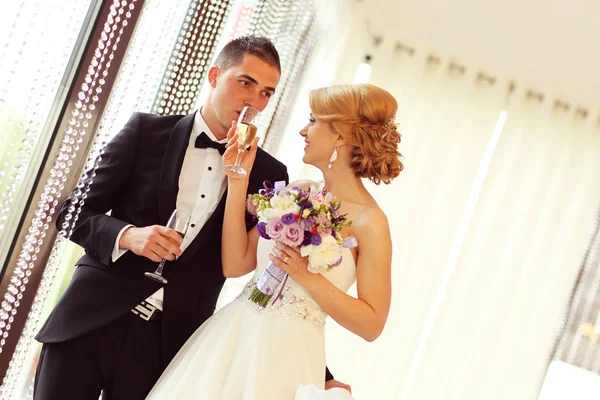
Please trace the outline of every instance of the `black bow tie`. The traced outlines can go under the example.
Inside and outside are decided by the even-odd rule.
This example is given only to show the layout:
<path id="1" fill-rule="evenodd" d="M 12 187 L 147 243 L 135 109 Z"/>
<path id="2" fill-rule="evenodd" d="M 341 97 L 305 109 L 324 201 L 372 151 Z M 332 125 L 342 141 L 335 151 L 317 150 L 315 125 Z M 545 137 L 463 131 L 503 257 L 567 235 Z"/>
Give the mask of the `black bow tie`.
<path id="1" fill-rule="evenodd" d="M 195 148 L 213 148 L 218 150 L 221 155 L 225 154 L 226 148 L 226 144 L 216 142 L 211 140 L 205 132 L 202 132 L 196 139 L 195 144 Z"/>

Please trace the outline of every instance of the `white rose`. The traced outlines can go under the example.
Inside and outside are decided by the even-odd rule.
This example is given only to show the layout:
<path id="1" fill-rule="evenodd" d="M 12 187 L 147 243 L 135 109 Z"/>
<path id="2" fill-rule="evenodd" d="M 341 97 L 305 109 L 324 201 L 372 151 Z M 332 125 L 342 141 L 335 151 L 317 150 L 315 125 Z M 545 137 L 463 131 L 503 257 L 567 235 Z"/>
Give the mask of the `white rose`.
<path id="1" fill-rule="evenodd" d="M 309 263 L 308 270 L 313 273 L 320 273 L 325 271 L 332 264 L 336 263 L 341 258 L 341 247 L 333 236 L 329 235 L 322 235 L 322 241 L 319 246 L 309 245 L 301 247 L 301 254 L 303 257 L 308 256 Z"/>
<path id="2" fill-rule="evenodd" d="M 279 209 L 284 211 L 282 215 L 290 213 L 298 214 L 300 212 L 300 208 L 293 200 L 283 196 L 275 195 L 270 200 L 271 206 L 275 209 Z"/>
<path id="3" fill-rule="evenodd" d="M 284 210 L 283 210 L 276 208 L 270 208 L 262 211 L 260 217 L 260 221 L 263 222 L 267 222 L 273 218 L 280 218 L 284 215 L 288 213 Z"/>

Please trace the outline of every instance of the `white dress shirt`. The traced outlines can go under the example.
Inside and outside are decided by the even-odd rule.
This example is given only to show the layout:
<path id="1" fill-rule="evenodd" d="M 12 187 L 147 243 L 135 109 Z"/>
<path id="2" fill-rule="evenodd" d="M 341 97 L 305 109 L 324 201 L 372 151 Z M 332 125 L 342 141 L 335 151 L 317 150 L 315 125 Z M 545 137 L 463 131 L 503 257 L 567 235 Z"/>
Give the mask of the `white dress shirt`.
<path id="1" fill-rule="evenodd" d="M 214 211 L 225 191 L 227 183 L 226 176 L 223 171 L 223 164 L 221 156 L 217 149 L 210 148 L 200 149 L 195 147 L 195 140 L 204 131 L 212 141 L 218 141 L 208 127 L 199 110 L 195 115 L 194 122 L 179 178 L 179 190 L 177 195 L 176 206 L 177 210 L 183 211 L 191 215 L 190 224 L 181 246 L 183 252 L 195 238 Z M 164 292 L 162 288 L 145 300 L 162 310 Z M 132 225 L 128 225 L 121 230 L 117 237 L 112 256 L 113 263 L 127 251 L 118 247 L 119 241 L 124 231 Z M 226 143 L 228 139 L 223 139 L 218 143 Z M 168 261 L 164 268 L 169 268 Z"/>

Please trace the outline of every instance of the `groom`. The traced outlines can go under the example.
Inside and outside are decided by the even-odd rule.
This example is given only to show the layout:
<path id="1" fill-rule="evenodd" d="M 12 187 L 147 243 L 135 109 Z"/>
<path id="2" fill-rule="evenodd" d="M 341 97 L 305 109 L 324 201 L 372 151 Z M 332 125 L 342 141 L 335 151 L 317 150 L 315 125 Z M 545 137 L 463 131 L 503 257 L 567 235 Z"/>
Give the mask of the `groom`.
<path id="1" fill-rule="evenodd" d="M 275 91 L 281 72 L 278 52 L 267 38 L 243 37 L 226 44 L 208 74 L 210 92 L 202 108 L 194 114 L 166 116 L 136 113 L 107 146 L 90 187 L 70 239 L 84 248 L 86 253 L 77 263 L 77 268 L 67 289 L 35 339 L 44 343 L 37 368 L 34 395 L 35 400 L 75 399 L 80 400 L 97 400 L 102 390 L 104 400 L 144 399 L 166 366 L 193 332 L 212 314 L 225 279 L 221 267 L 221 233 L 227 186 L 221 158 L 228 129 L 244 106 L 250 105 L 262 111 Z M 259 148 L 249 182 L 249 193 L 257 192 L 265 181 L 288 181 L 286 166 Z M 190 213 L 191 219 L 185 239 L 165 226 L 170 215 L 176 209 Z M 154 271 L 162 258 L 169 260 L 163 273 L 169 283 L 163 286 L 145 277 L 143 272 Z M 71 204 L 78 204 L 77 192 L 73 191 L 62 206 L 56 222 L 59 228 L 67 221 Z M 327 375 L 327 387 L 344 386 Z"/>

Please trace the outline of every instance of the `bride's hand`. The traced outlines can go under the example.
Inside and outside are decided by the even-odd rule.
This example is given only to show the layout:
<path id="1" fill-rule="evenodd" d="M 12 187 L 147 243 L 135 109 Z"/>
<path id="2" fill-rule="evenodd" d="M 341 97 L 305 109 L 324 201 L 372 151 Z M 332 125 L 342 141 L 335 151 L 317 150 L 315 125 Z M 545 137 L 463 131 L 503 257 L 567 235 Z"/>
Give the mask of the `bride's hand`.
<path id="1" fill-rule="evenodd" d="M 237 121 L 232 121 L 232 125 L 227 134 L 228 141 L 226 145 L 226 150 L 222 157 L 223 163 L 225 165 L 231 165 L 235 163 L 238 153 L 238 147 L 237 140 L 239 135 L 236 134 Z M 255 160 L 258 146 L 259 137 L 255 137 L 248 151 L 240 151 L 241 162 L 240 165 L 247 172 L 249 177 L 251 171 Z"/>
<path id="2" fill-rule="evenodd" d="M 297 279 L 305 276 L 314 275 L 308 271 L 308 258 L 301 256 L 299 248 L 291 247 L 277 241 L 276 244 L 273 248 L 273 253 L 269 254 L 269 256 L 272 262 L 286 272 L 300 283 L 301 279 Z"/>

